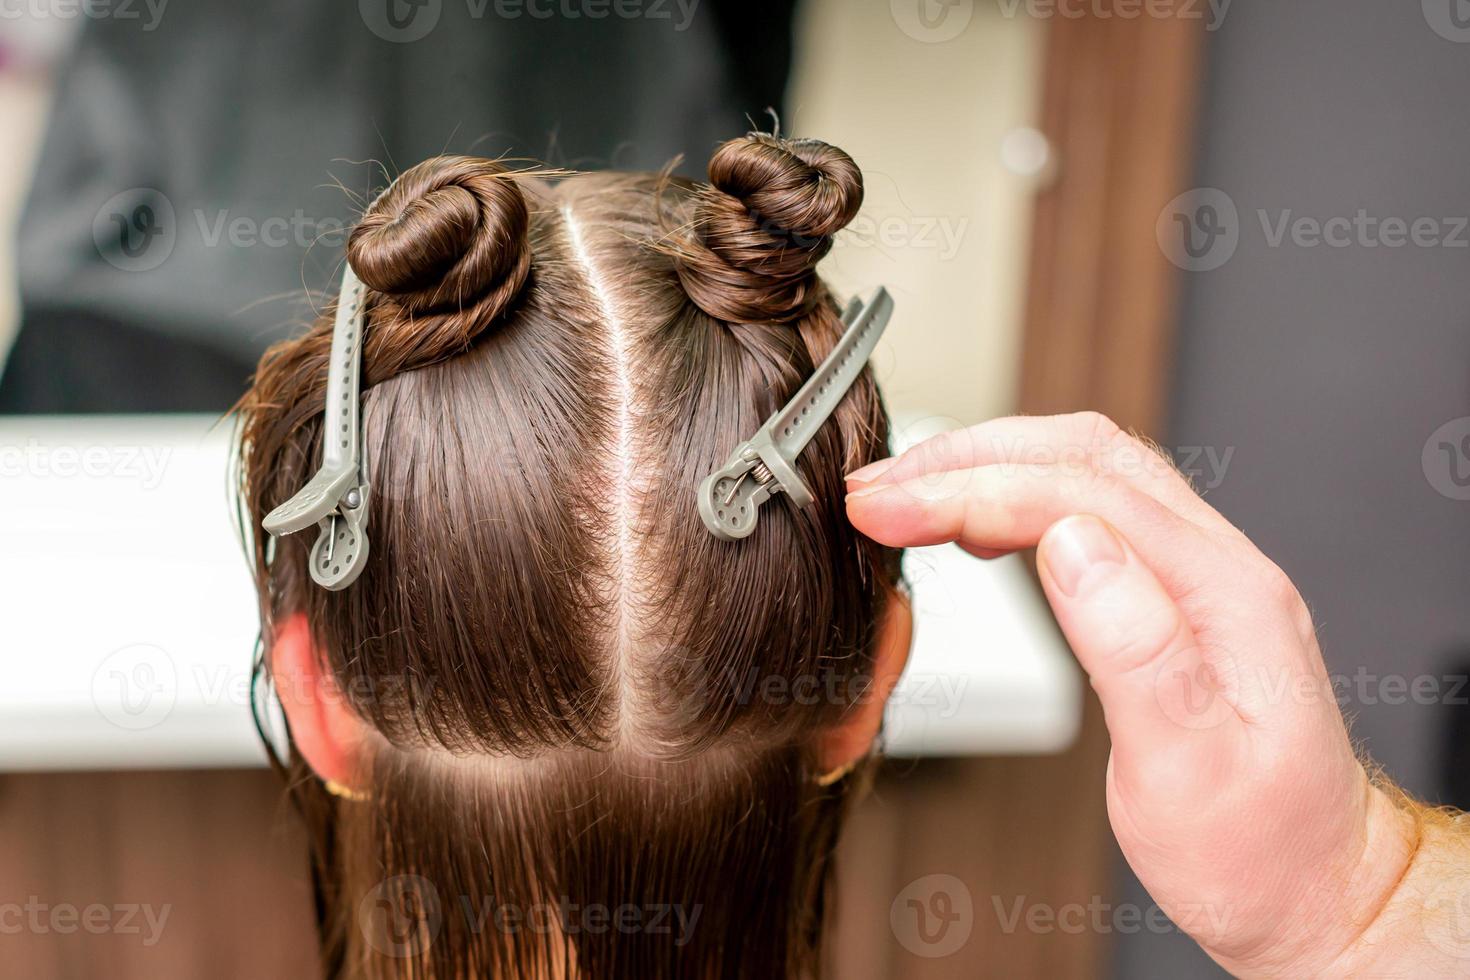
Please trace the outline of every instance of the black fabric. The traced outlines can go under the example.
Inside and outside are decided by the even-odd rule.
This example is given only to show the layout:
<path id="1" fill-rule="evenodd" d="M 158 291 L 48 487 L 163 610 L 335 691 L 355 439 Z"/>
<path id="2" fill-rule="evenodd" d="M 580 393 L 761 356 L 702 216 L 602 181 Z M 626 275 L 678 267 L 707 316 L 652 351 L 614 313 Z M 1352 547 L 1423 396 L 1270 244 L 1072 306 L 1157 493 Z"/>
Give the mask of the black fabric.
<path id="1" fill-rule="evenodd" d="M 0 414 L 37 414 L 184 412 L 223 412 L 243 389 L 255 366 L 251 360 L 181 337 L 176 337 L 85 314 L 47 315 L 34 315 L 17 337 L 5 372 L 0 377 Z"/>
<path id="2" fill-rule="evenodd" d="M 1443 699 L 1438 709 L 1442 726 L 1438 745 L 1439 763 L 1438 793 L 1430 801 L 1470 812 L 1470 768 L 1465 765 L 1466 748 L 1470 745 L 1470 653 L 1462 651 L 1445 659 L 1446 668 L 1440 688 Z"/>
<path id="3" fill-rule="evenodd" d="M 527 157 L 570 168 L 656 169 L 683 154 L 682 171 L 699 176 L 712 149 L 781 103 L 789 71 L 793 1 L 748 6 L 727 0 L 640 0 L 602 5 L 544 0 L 363 0 L 336 5 L 279 0 L 194 0 L 167 6 L 159 19 L 86 18 L 63 72 L 17 244 L 23 325 L 0 384 L 2 411 L 123 411 L 156 403 L 225 410 L 243 389 L 238 364 L 253 365 L 267 344 L 299 328 L 335 281 L 344 235 L 363 199 L 399 169 L 442 151 Z M 179 370 L 155 371 L 165 358 Z"/>

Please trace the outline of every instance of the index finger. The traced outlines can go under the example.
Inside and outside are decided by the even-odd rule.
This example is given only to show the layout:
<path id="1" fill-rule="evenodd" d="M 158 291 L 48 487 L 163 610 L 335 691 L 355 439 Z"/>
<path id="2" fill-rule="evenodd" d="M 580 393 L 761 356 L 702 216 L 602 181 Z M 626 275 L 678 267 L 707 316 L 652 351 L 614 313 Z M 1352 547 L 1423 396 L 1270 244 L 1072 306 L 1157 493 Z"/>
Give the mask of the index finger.
<path id="1" fill-rule="evenodd" d="M 898 483 L 874 483 L 847 495 L 847 516 L 859 531 L 889 547 L 913 547 L 955 542 L 967 547 L 1005 552 L 1035 546 L 1049 527 L 1066 517 L 1079 514 L 1096 514 L 1124 533 L 1174 596 L 1183 595 L 1238 575 L 1210 531 L 1187 520 L 1151 496 L 1118 479 L 1093 473 L 1074 474 L 1047 467 L 1035 472 L 1008 472 L 1004 466 L 986 466 Z"/>
<path id="2" fill-rule="evenodd" d="M 1235 528 L 1198 495 L 1191 484 L 1162 452 L 1122 430 L 1107 417 L 1093 411 L 1054 416 L 1017 416 L 993 419 L 968 428 L 942 433 L 915 445 L 897 457 L 872 464 L 848 475 L 850 490 L 861 484 L 893 484 L 925 479 L 932 481 L 946 473 L 994 465 L 1023 468 L 1034 473 L 1052 470 L 1081 474 L 1085 471 L 1116 478 L 1153 497 L 1183 517 L 1202 526 L 1235 532 Z"/>

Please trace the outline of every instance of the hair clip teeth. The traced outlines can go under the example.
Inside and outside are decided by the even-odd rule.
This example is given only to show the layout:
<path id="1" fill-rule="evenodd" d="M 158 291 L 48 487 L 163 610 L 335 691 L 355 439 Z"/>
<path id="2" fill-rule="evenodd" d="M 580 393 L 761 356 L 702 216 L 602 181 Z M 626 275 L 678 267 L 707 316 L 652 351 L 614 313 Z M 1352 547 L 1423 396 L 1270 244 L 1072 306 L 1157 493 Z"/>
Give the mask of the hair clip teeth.
<path id="1" fill-rule="evenodd" d="M 750 439 L 737 446 L 724 466 L 704 478 L 698 490 L 698 509 L 704 524 L 714 537 L 727 541 L 743 539 L 754 531 L 761 505 L 777 493 L 786 493 L 797 507 L 807 507 L 815 498 L 797 469 L 795 461 L 816 432 L 834 412 L 867 363 L 892 314 L 893 302 L 885 288 L 878 287 L 866 302 L 850 301 L 842 317 L 847 330 L 825 360 L 785 406 L 772 415 Z"/>

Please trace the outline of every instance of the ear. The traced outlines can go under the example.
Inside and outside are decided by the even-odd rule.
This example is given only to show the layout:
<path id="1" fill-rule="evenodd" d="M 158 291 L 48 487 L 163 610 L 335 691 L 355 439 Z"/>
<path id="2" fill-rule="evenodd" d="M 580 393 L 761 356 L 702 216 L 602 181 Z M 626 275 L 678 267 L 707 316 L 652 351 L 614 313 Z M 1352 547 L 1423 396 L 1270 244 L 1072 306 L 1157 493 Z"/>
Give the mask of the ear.
<path id="1" fill-rule="evenodd" d="M 347 701 L 335 677 L 325 666 L 315 647 L 308 621 L 303 613 L 294 613 L 277 625 L 270 654 L 274 686 L 289 725 L 293 742 L 305 760 L 319 777 L 353 790 L 360 789 L 361 774 L 365 768 L 368 727 Z"/>
<path id="2" fill-rule="evenodd" d="M 908 661 L 911 646 L 913 621 L 910 601 L 903 592 L 895 590 L 880 624 L 873 669 L 872 685 L 858 704 L 853 705 L 838 727 L 824 735 L 821 750 L 822 766 L 827 770 L 833 770 L 857 761 L 869 752 L 880 728 L 885 707 Z"/>

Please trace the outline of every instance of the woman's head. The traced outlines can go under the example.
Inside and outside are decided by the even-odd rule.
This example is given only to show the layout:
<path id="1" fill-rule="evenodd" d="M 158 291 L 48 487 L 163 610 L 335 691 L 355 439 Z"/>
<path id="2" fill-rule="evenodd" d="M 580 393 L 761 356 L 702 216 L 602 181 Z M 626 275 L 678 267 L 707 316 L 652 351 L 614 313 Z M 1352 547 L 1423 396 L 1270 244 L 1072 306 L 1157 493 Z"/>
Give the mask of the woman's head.
<path id="1" fill-rule="evenodd" d="M 853 779 L 822 786 L 814 777 L 870 742 L 880 687 L 900 668 L 907 632 L 890 624 L 896 557 L 853 532 L 842 514 L 843 473 L 886 453 L 886 423 L 872 379 L 863 376 L 799 461 L 818 502 L 804 510 L 773 501 L 750 539 L 722 543 L 707 533 L 696 511 L 696 485 L 797 389 L 842 333 L 836 308 L 813 268 L 862 201 L 861 175 L 846 154 L 825 144 L 754 135 L 722 145 L 710 163 L 710 186 L 647 175 L 599 174 L 544 181 L 477 158 L 435 158 L 405 172 L 369 209 L 350 237 L 347 258 L 369 291 L 363 353 L 363 420 L 373 551 L 359 580 L 341 593 L 314 587 L 305 568 L 310 534 L 280 539 L 270 559 L 259 519 L 301 487 L 318 466 L 331 320 L 267 353 L 242 408 L 242 488 L 255 539 L 265 648 L 292 729 L 297 799 L 312 825 L 328 967 L 345 975 L 678 977 L 773 976 L 810 972 L 817 951 L 831 850 Z M 328 798 L 304 768 L 368 794 L 357 803 Z"/>

